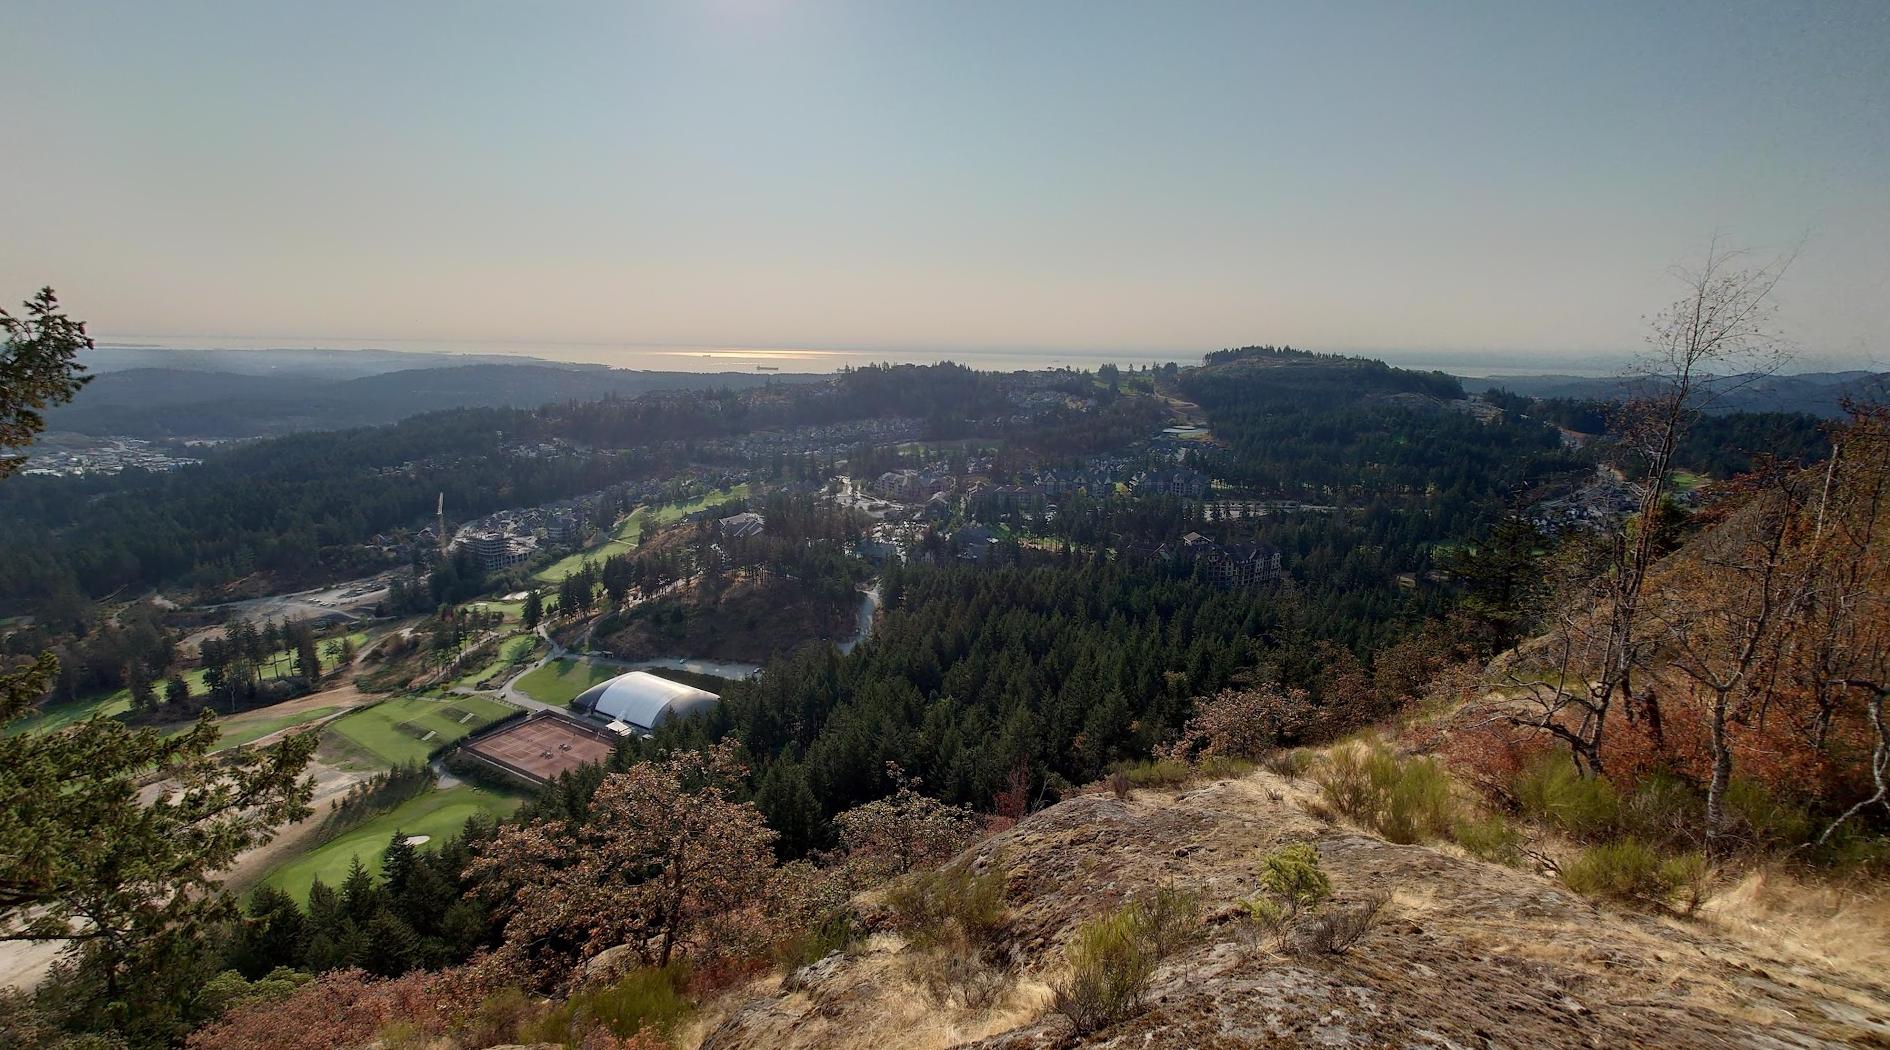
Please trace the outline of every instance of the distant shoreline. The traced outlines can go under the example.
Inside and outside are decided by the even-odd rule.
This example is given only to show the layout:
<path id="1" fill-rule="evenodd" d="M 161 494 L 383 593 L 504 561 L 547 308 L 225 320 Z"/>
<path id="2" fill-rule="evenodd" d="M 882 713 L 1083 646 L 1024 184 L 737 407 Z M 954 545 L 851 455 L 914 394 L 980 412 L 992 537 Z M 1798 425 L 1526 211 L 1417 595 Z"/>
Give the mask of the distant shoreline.
<path id="1" fill-rule="evenodd" d="M 706 346 L 611 343 L 520 343 L 435 340 L 386 340 L 296 339 L 292 337 L 164 337 L 132 334 L 99 338 L 99 350 L 134 353 L 189 352 L 193 353 L 264 352 L 320 356 L 360 354 L 428 358 L 450 357 L 466 361 L 583 364 L 661 372 L 753 371 L 758 364 L 787 373 L 825 373 L 875 363 L 932 363 L 947 360 L 993 372 L 1067 367 L 1091 370 L 1109 362 L 1128 369 L 1166 364 L 1197 365 L 1212 346 L 1194 350 L 951 349 L 947 348 L 885 349 Z M 1548 374 L 1603 377 L 1617 373 L 1629 357 L 1568 353 L 1532 355 L 1442 351 L 1311 348 L 1377 358 L 1399 367 L 1480 376 Z"/>

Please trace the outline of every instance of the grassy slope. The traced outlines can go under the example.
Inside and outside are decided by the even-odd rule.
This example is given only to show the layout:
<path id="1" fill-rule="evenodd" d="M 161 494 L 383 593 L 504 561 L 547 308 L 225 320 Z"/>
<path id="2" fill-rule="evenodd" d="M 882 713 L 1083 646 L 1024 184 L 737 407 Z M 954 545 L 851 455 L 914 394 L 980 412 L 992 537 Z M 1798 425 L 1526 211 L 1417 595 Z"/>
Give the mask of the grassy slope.
<path id="1" fill-rule="evenodd" d="M 523 799 L 468 785 L 427 792 L 349 832 L 291 860 L 270 872 L 261 883 L 284 890 L 302 902 L 317 875 L 330 886 L 337 886 L 345 876 L 355 855 L 374 872 L 379 873 L 382 853 L 396 829 L 407 835 L 429 835 L 434 847 L 459 831 L 468 818 L 478 814 L 509 815 Z"/>
<path id="2" fill-rule="evenodd" d="M 605 666 L 574 659 L 561 659 L 534 670 L 519 680 L 517 687 L 531 697 L 547 704 L 567 704 L 585 689 L 623 673 L 622 668 Z"/>
<path id="3" fill-rule="evenodd" d="M 343 709 L 339 706 L 324 706 L 292 714 L 261 718 L 240 717 L 219 722 L 223 733 L 217 744 L 218 749 L 240 746 L 282 729 L 317 721 Z"/>
<path id="4" fill-rule="evenodd" d="M 601 561 L 612 555 L 633 549 L 646 528 L 660 527 L 713 504 L 746 497 L 751 492 L 751 486 L 744 484 L 728 489 L 715 491 L 688 502 L 670 504 L 655 508 L 639 508 L 626 517 L 617 527 L 610 538 L 598 546 L 566 557 L 537 573 L 534 578 L 540 581 L 555 583 L 581 570 L 586 561 Z"/>
<path id="5" fill-rule="evenodd" d="M 35 712 L 8 725 L 5 730 L 6 735 L 56 730 L 94 716 L 114 717 L 130 711 L 130 694 L 127 688 L 65 702 L 49 703 Z M 262 673 L 265 680 L 290 674 L 293 669 L 293 654 L 286 649 L 274 654 L 262 664 Z M 202 668 L 194 668 L 182 673 L 193 694 L 201 696 L 206 690 Z M 368 633 L 361 631 L 349 635 L 358 650 L 365 642 Z M 161 699 L 164 689 L 163 680 L 153 684 Z M 325 638 L 318 641 L 318 650 L 324 649 L 330 639 Z"/>
<path id="6" fill-rule="evenodd" d="M 470 687 L 499 672 L 536 648 L 539 643 L 535 635 L 521 634 L 505 639 L 500 643 L 495 658 L 484 665 L 460 677 L 454 684 Z"/>
<path id="7" fill-rule="evenodd" d="M 330 731 L 388 765 L 424 760 L 429 752 L 443 743 L 457 739 L 513 711 L 512 705 L 481 697 L 463 695 L 439 700 L 417 697 L 390 700 L 351 714 L 331 724 Z M 431 740 L 422 740 L 421 735 L 401 728 L 401 723 L 410 723 L 436 733 Z M 452 708 L 474 712 L 477 717 L 462 723 Z"/>

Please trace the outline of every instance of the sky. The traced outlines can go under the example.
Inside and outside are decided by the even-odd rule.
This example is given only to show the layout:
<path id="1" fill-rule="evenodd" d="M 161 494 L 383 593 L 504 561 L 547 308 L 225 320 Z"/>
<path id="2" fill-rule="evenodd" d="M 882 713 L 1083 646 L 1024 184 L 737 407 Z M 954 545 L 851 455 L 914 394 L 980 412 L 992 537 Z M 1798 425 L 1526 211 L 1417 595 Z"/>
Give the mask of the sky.
<path id="1" fill-rule="evenodd" d="M 100 337 L 460 346 L 589 344 L 1183 355 L 1244 343 L 1476 356 L 1513 367 L 1607 358 L 1639 347 L 1646 317 L 1680 294 L 1670 268 L 1699 257 L 1715 233 L 1762 258 L 1797 251 L 1779 294 L 1781 321 L 1809 366 L 1885 365 L 1890 356 L 1890 2 L 1117 3 L 1098 0 L 559 2 L 244 2 L 10 0 L 0 41 L 0 296 L 13 301 L 48 283 Z"/>

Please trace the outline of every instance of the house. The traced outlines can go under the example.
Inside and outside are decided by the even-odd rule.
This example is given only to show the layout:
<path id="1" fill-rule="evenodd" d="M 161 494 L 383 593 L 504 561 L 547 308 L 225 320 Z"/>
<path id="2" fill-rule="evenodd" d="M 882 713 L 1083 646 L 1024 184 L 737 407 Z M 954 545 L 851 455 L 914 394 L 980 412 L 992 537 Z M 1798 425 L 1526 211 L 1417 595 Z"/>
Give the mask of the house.
<path id="1" fill-rule="evenodd" d="M 1045 501 L 1045 489 L 1035 485 L 1012 485 L 1008 486 L 989 486 L 978 491 L 978 500 L 1000 512 L 1034 511 L 1041 508 Z"/>
<path id="2" fill-rule="evenodd" d="M 1230 589 L 1246 589 L 1283 576 L 1281 551 L 1264 544 L 1246 543 L 1224 546 L 1197 532 L 1192 532 L 1184 536 L 1176 551 L 1176 556 L 1193 566 L 1215 585 Z"/>
<path id="3" fill-rule="evenodd" d="M 1135 489 L 1138 494 L 1168 495 L 1188 499 L 1200 499 L 1206 495 L 1211 486 L 1211 480 L 1203 473 L 1187 468 L 1175 467 L 1147 472 L 1137 481 Z"/>
<path id="4" fill-rule="evenodd" d="M 757 512 L 743 512 L 717 520 L 718 531 L 726 538 L 745 538 L 762 534 L 765 527 L 765 517 Z"/>
<path id="5" fill-rule="evenodd" d="M 553 514 L 546 522 L 547 539 L 558 543 L 569 542 L 577 539 L 581 525 L 578 516 L 573 513 Z"/>
<path id="6" fill-rule="evenodd" d="M 875 563 L 884 563 L 901 561 L 904 557 L 904 546 L 895 527 L 883 524 L 873 528 L 859 543 L 859 551 L 862 558 Z"/>
<path id="7" fill-rule="evenodd" d="M 537 544 L 533 537 L 519 536 L 496 530 L 474 533 L 466 540 L 485 571 L 492 572 L 524 562 L 535 552 Z"/>

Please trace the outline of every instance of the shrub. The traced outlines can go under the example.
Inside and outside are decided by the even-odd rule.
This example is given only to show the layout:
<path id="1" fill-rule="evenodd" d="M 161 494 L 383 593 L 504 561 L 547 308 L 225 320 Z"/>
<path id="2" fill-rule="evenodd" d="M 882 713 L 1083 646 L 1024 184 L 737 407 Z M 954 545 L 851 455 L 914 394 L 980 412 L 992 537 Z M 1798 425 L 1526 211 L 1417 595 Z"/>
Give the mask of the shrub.
<path id="1" fill-rule="evenodd" d="M 1269 938 L 1277 945 L 1283 945 L 1292 931 L 1294 922 L 1302 911 L 1315 907 L 1331 895 L 1330 881 L 1319 865 L 1317 853 L 1310 844 L 1299 843 L 1278 850 L 1263 859 L 1259 879 L 1260 893 L 1241 901 L 1244 937 L 1249 938 L 1249 948 L 1257 948 L 1260 938 Z"/>
<path id="2" fill-rule="evenodd" d="M 967 808 L 952 806 L 918 792 L 919 781 L 908 777 L 894 764 L 888 764 L 888 775 L 897 787 L 893 795 L 843 811 L 834 818 L 850 872 L 867 883 L 901 875 L 944 861 L 966 846 L 977 835 L 978 821 Z"/>
<path id="3" fill-rule="evenodd" d="M 1243 922 L 1240 927 L 1243 938 L 1247 940 L 1249 949 L 1257 949 L 1260 939 L 1270 939 L 1277 945 L 1283 944 L 1290 932 L 1292 915 L 1285 906 L 1269 898 L 1257 895 L 1240 901 Z"/>
<path id="4" fill-rule="evenodd" d="M 959 933 L 967 943 L 983 951 L 999 942 L 1005 929 L 1008 873 L 1001 865 L 993 864 L 983 875 L 973 874 L 969 865 L 957 865 L 911 876 L 895 885 L 886 897 L 896 924 L 911 942 L 924 947 Z"/>
<path id="5" fill-rule="evenodd" d="M 1132 909 L 1139 935 L 1151 948 L 1158 958 L 1173 954 L 1191 940 L 1199 930 L 1200 896 L 1196 892 L 1182 889 L 1171 883 L 1159 886 L 1153 895 L 1133 903 Z"/>
<path id="6" fill-rule="evenodd" d="M 1157 959 L 1132 908 L 1122 908 L 1092 920 L 1079 929 L 1067 952 L 1071 973 L 1054 988 L 1054 1009 L 1070 1019 L 1079 1034 L 1093 1032 L 1129 1018 L 1140 1011 Z"/>
<path id="7" fill-rule="evenodd" d="M 1332 894 L 1330 880 L 1320 867 L 1317 852 L 1310 844 L 1299 843 L 1277 850 L 1264 859 L 1259 880 L 1260 888 L 1292 913 L 1317 905 Z"/>
<path id="8" fill-rule="evenodd" d="M 614 985 L 579 991 L 536 1020 L 520 1026 L 520 1039 L 529 1042 L 546 1042 L 582 1045 L 598 1028 L 619 1037 L 634 1037 L 649 1031 L 667 1032 L 693 1009 L 681 990 L 686 975 L 679 964 L 665 967 L 646 967 L 630 972 Z"/>
<path id="9" fill-rule="evenodd" d="M 1192 779 L 1200 780 L 1217 779 L 1234 779 L 1245 776 L 1254 770 L 1255 763 L 1247 759 L 1223 755 L 1205 755 L 1195 765 Z"/>
<path id="10" fill-rule="evenodd" d="M 1302 748 L 1275 750 L 1262 760 L 1262 766 L 1270 772 L 1289 779 L 1296 779 L 1304 775 L 1313 765 L 1314 757 L 1312 753 Z"/>
<path id="11" fill-rule="evenodd" d="M 422 1027 L 431 1034 L 442 1029 L 455 997 L 444 975 L 418 972 L 390 980 L 376 980 L 360 970 L 335 970 L 303 985 L 281 999 L 253 999 L 237 1004 L 217 1020 L 191 1034 L 187 1045 L 195 1050 L 240 1050 L 260 1046 L 292 1050 L 318 1050 L 367 1043 L 386 1027 L 400 1021 Z"/>
<path id="12" fill-rule="evenodd" d="M 1129 785 L 1147 789 L 1173 788 L 1203 780 L 1239 778 L 1251 772 L 1255 767 L 1251 761 L 1220 755 L 1206 755 L 1194 764 L 1175 758 L 1150 759 L 1117 767 L 1115 772 L 1124 775 Z"/>
<path id="13" fill-rule="evenodd" d="M 996 1003 L 1010 983 L 1010 963 L 1001 950 L 1007 923 L 1006 895 L 1008 874 L 999 864 L 981 875 L 973 874 L 968 864 L 913 875 L 895 885 L 887 897 L 895 922 L 916 950 L 909 959 L 910 974 L 938 1001 L 957 1001 L 969 1009 L 984 1009 Z"/>
<path id="14" fill-rule="evenodd" d="M 1373 829 L 1392 842 L 1410 844 L 1441 837 L 1455 824 L 1456 808 L 1448 775 L 1440 762 L 1431 758 L 1402 759 L 1380 744 L 1341 747 L 1330 752 L 1314 776 L 1326 804 L 1334 810 Z"/>
<path id="15" fill-rule="evenodd" d="M 1374 775 L 1383 780 L 1384 804 L 1373 824 L 1381 835 L 1393 843 L 1411 844 L 1435 839 L 1447 833 L 1454 823 L 1455 809 L 1448 775 L 1436 759 L 1424 758 L 1402 761 L 1386 752 L 1374 757 L 1372 764 Z"/>
<path id="16" fill-rule="evenodd" d="M 843 950 L 860 939 L 863 932 L 857 916 L 851 910 L 839 910 L 830 914 L 817 923 L 784 938 L 773 947 L 771 952 L 774 963 L 785 972 L 790 972 L 823 959 L 837 951 Z"/>
<path id="17" fill-rule="evenodd" d="M 1480 859 L 1512 867 L 1518 866 L 1524 861 L 1523 836 L 1510 822 L 1499 814 L 1490 814 L 1461 820 L 1452 827 L 1451 838 L 1472 855 Z"/>
<path id="18" fill-rule="evenodd" d="M 986 1010 L 997 1003 L 1011 983 L 1010 967 L 992 963 L 976 952 L 962 951 L 942 945 L 909 958 L 909 972 L 935 1001 L 955 1003 L 972 1010 Z"/>
<path id="19" fill-rule="evenodd" d="M 1186 762 L 1174 759 L 1150 759 L 1128 765 L 1118 770 L 1132 786 L 1143 788 L 1161 788 L 1178 786 L 1187 783 L 1196 776 L 1195 770 Z"/>
<path id="20" fill-rule="evenodd" d="M 1694 853 L 1668 857 L 1639 839 L 1627 838 L 1589 847 L 1562 871 L 1563 882 L 1579 894 L 1625 902 L 1650 904 L 1691 913 L 1707 898 L 1709 871 L 1702 855 Z"/>
<path id="21" fill-rule="evenodd" d="M 1381 891 L 1369 896 L 1357 905 L 1336 910 L 1313 920 L 1307 927 L 1307 943 L 1316 950 L 1330 954 L 1345 954 L 1377 924 L 1383 908 L 1389 901 L 1391 894 Z"/>
<path id="22" fill-rule="evenodd" d="M 1804 843 L 1813 839 L 1815 823 L 1805 810 L 1780 798 L 1764 784 L 1756 780 L 1736 778 L 1729 785 L 1724 801 L 1728 835 L 1743 842 L 1748 848 L 1759 851 L 1770 851 Z"/>
<path id="23" fill-rule="evenodd" d="M 1133 784 L 1127 772 L 1119 768 L 1111 772 L 1107 780 L 1107 786 L 1112 795 L 1119 801 L 1126 801 L 1130 799 Z"/>
<path id="24" fill-rule="evenodd" d="M 1622 820 L 1622 802 L 1612 785 L 1602 778 L 1583 776 L 1568 755 L 1558 752 L 1545 755 L 1529 765 L 1519 777 L 1513 793 L 1524 814 L 1532 819 L 1551 825 L 1577 838 L 1593 841 L 1610 837 L 1617 832 Z"/>
<path id="25" fill-rule="evenodd" d="M 1225 689 L 1214 696 L 1197 701 L 1195 714 L 1188 722 L 1180 739 L 1169 749 L 1169 758 L 1185 759 L 1193 755 L 1222 756 L 1248 760 L 1257 759 L 1286 740 L 1299 738 L 1318 717 L 1319 710 L 1304 690 L 1267 687 L 1252 689 Z"/>
<path id="26" fill-rule="evenodd" d="M 521 1027 L 537 1012 L 537 1008 L 521 989 L 514 987 L 498 990 L 484 997 L 469 1016 L 461 1020 L 454 1030 L 457 1043 L 465 1046 L 484 1047 L 510 1042 L 516 1038 Z"/>
<path id="27" fill-rule="evenodd" d="M 1325 804 L 1339 814 L 1353 817 L 1364 822 L 1364 816 L 1376 812 L 1377 796 L 1360 748 L 1342 745 L 1327 753 L 1314 776 Z"/>

